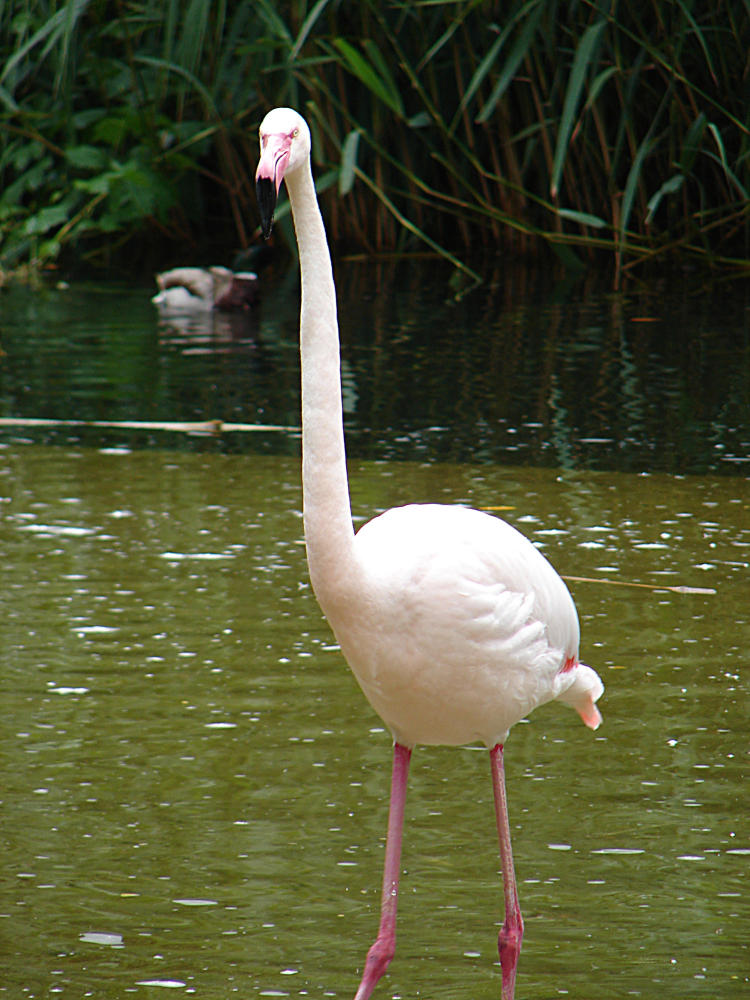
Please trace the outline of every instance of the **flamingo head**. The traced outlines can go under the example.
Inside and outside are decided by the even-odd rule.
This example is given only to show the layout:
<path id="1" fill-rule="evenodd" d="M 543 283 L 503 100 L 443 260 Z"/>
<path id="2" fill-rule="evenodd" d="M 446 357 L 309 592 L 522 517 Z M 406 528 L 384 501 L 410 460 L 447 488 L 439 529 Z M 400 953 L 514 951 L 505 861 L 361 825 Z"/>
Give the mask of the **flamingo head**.
<path id="1" fill-rule="evenodd" d="M 260 159 L 256 172 L 256 193 L 259 205 L 263 235 L 266 239 L 270 236 L 279 189 L 284 176 L 295 170 L 309 158 L 311 146 L 310 131 L 304 119 L 291 108 L 275 108 L 266 115 L 260 127 Z"/>

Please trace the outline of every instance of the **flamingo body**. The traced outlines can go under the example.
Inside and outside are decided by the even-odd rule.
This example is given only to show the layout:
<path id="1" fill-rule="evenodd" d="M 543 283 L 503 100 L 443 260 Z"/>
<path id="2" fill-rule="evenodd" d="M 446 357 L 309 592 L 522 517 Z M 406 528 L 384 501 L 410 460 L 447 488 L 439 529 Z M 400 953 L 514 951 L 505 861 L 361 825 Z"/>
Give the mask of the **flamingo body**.
<path id="1" fill-rule="evenodd" d="M 540 552 L 521 533 L 497 517 L 465 507 L 422 503 L 391 509 L 363 526 L 355 536 L 353 552 L 358 580 L 340 607 L 335 601 L 326 613 L 344 654 L 368 700 L 398 741 L 405 746 L 483 742 L 488 748 L 505 741 L 510 727 L 542 703 L 567 695 L 587 718 L 595 719 L 594 699 L 602 692 L 589 667 L 577 663 L 579 631 L 576 609 L 565 584 Z"/>
<path id="2" fill-rule="evenodd" d="M 302 116 L 292 109 L 278 108 L 268 113 L 260 127 L 261 156 L 255 178 L 264 234 L 269 235 L 278 191 L 283 179 L 288 189 L 299 250 L 301 277 L 300 347 L 302 376 L 302 473 L 305 540 L 311 581 L 318 600 L 365 695 L 391 731 L 395 743 L 380 928 L 368 955 L 355 1000 L 367 1000 L 393 957 L 404 805 L 409 764 L 414 745 L 483 743 L 489 748 L 504 887 L 506 917 L 498 938 L 504 1000 L 512 1000 L 523 931 L 512 857 L 504 778 L 503 744 L 512 725 L 538 706 L 555 698 L 574 706 L 588 726 L 595 729 L 602 720 L 595 703 L 604 689 L 598 675 L 578 660 L 579 626 L 576 610 L 566 586 L 539 550 L 515 528 L 488 514 L 464 507 L 430 504 L 396 507 L 366 523 L 355 536 L 352 524 L 344 444 L 336 300 L 331 261 L 310 167 L 310 132 Z"/>

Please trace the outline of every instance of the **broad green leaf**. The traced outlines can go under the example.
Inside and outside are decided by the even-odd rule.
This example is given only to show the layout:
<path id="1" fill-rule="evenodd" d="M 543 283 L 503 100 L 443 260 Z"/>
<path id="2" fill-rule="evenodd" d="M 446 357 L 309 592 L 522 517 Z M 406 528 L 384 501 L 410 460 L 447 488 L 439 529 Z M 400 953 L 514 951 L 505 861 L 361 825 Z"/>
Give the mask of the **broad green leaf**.
<path id="1" fill-rule="evenodd" d="M 575 54 L 566 91 L 553 162 L 551 181 L 551 197 L 556 198 L 581 95 L 589 67 L 593 62 L 600 36 L 607 23 L 603 18 L 588 27 L 581 38 Z"/>
<path id="2" fill-rule="evenodd" d="M 52 158 L 47 155 L 27 169 L 16 180 L 6 187 L 0 196 L 0 203 L 10 206 L 20 203 L 27 193 L 35 191 L 44 185 L 45 180 L 52 165 Z"/>
<path id="3" fill-rule="evenodd" d="M 12 113 L 18 112 L 19 108 L 17 104 L 9 92 L 5 87 L 0 86 L 0 103 L 4 105 L 6 109 Z"/>
<path id="4" fill-rule="evenodd" d="M 289 55 L 289 61 L 290 63 L 298 59 L 299 54 L 315 24 L 325 8 L 329 4 L 330 0 L 317 0 L 305 19 L 301 26 Z"/>
<path id="5" fill-rule="evenodd" d="M 693 37 L 697 38 L 699 44 L 702 50 L 710 73 L 715 84 L 717 79 L 711 56 L 710 47 L 698 23 L 695 19 L 688 6 L 683 0 L 677 0 L 677 4 L 690 24 Z M 716 45 L 716 41 L 712 44 Z"/>
<path id="6" fill-rule="evenodd" d="M 620 240 L 620 245 L 623 246 L 626 240 L 626 232 L 638 184 L 640 180 L 643 163 L 656 144 L 656 141 L 647 137 L 641 144 L 637 151 L 627 178 L 623 196 L 619 230 Z"/>
<path id="7" fill-rule="evenodd" d="M 679 163 L 680 170 L 684 174 L 689 174 L 691 171 L 701 144 L 706 125 L 706 115 L 701 111 L 688 130 L 683 141 L 682 152 Z"/>
<path id="8" fill-rule="evenodd" d="M 485 122 L 490 118 L 503 94 L 514 78 L 518 67 L 529 50 L 545 7 L 541 2 L 532 2 L 524 7 L 522 13 L 531 12 L 518 38 L 512 47 L 499 78 L 491 94 L 475 120 L 479 123 Z"/>
<path id="9" fill-rule="evenodd" d="M 104 195 L 108 194 L 112 186 L 113 181 L 117 179 L 118 175 L 111 172 L 107 172 L 85 179 L 77 179 L 73 181 L 73 186 L 75 190 L 79 190 L 94 195 Z"/>
<path id="10" fill-rule="evenodd" d="M 318 178 L 315 183 L 315 189 L 317 194 L 320 194 L 335 184 L 338 178 L 338 171 L 334 170 L 326 172 Z"/>
<path id="11" fill-rule="evenodd" d="M 105 233 L 116 232 L 122 228 L 126 220 L 119 212 L 104 212 L 98 221 L 98 228 Z"/>
<path id="12" fill-rule="evenodd" d="M 719 152 L 719 157 L 722 167 L 727 178 L 736 188 L 742 198 L 748 201 L 748 193 L 746 189 L 729 165 L 727 158 L 726 151 L 722 136 L 717 127 L 714 123 L 709 122 L 707 127 L 713 137 Z"/>
<path id="13" fill-rule="evenodd" d="M 104 107 L 99 107 L 95 108 L 88 108 L 78 111 L 70 116 L 70 121 L 76 130 L 86 129 L 105 116 L 107 112 Z"/>
<path id="14" fill-rule="evenodd" d="M 611 66 L 599 73 L 592 81 L 586 101 L 586 107 L 589 108 L 594 105 L 600 92 L 611 77 L 616 75 L 619 71 L 617 67 Z"/>
<path id="15" fill-rule="evenodd" d="M 61 243 L 56 239 L 52 238 L 41 242 L 37 252 L 37 259 L 45 261 L 55 260 L 61 251 Z"/>
<path id="16" fill-rule="evenodd" d="M 347 136 L 343 144 L 342 149 L 341 163 L 339 175 L 339 194 L 343 196 L 349 193 L 353 186 L 355 177 L 355 168 L 357 164 L 357 154 L 360 136 L 359 130 L 353 130 Z"/>
<path id="17" fill-rule="evenodd" d="M 378 73 L 381 80 L 391 96 L 394 107 L 400 108 L 400 114 L 403 115 L 403 105 L 400 91 L 391 73 L 388 63 L 384 58 L 380 50 L 372 39 L 367 39 L 362 43 L 366 53 L 369 56 L 371 63 Z"/>
<path id="18" fill-rule="evenodd" d="M 432 119 L 427 111 L 421 111 L 408 119 L 407 124 L 411 129 L 416 129 L 428 127 L 432 123 Z"/>
<path id="19" fill-rule="evenodd" d="M 137 63 L 164 70 L 183 78 L 190 86 L 195 93 L 200 96 L 206 109 L 218 118 L 218 114 L 213 97 L 205 85 L 189 70 L 172 62 L 144 55 L 139 55 L 134 58 Z"/>
<path id="20" fill-rule="evenodd" d="M 713 122 L 709 122 L 707 128 L 713 137 L 719 152 L 719 155 L 722 165 L 727 172 L 728 170 L 728 166 L 724 144 L 721 134 L 716 126 Z"/>
<path id="21" fill-rule="evenodd" d="M 24 172 L 29 166 L 41 159 L 51 162 L 49 155 L 42 144 L 35 140 L 9 144 L 0 156 L 0 169 L 12 168 L 14 176 Z"/>
<path id="22" fill-rule="evenodd" d="M 496 60 L 512 29 L 513 21 L 497 37 L 475 71 L 464 93 L 458 109 L 459 113 L 467 107 L 476 92 L 487 75 L 495 64 Z"/>
<path id="23" fill-rule="evenodd" d="M 281 8 L 271 0 L 255 0 L 258 12 L 272 33 L 272 37 L 279 40 L 290 46 L 293 40 L 290 30 L 281 13 Z"/>
<path id="24" fill-rule="evenodd" d="M 595 228 L 602 228 L 607 226 L 606 221 L 595 215 L 575 210 L 562 208 L 557 210 L 557 214 L 562 218 L 569 220 L 578 224 Z"/>
<path id="25" fill-rule="evenodd" d="M 683 173 L 678 173 L 667 179 L 649 200 L 647 206 L 647 211 L 646 222 L 650 223 L 661 201 L 664 197 L 679 191 L 683 184 L 685 179 Z"/>
<path id="26" fill-rule="evenodd" d="M 27 219 L 23 227 L 24 233 L 28 235 L 39 235 L 65 223 L 69 218 L 70 205 L 66 203 L 45 207 Z"/>
<path id="27" fill-rule="evenodd" d="M 374 94 L 395 113 L 402 117 L 404 111 L 400 93 L 394 84 L 391 78 L 383 78 L 361 53 L 343 38 L 334 38 L 333 44 L 342 57 L 347 68 L 355 76 Z"/>
<path id="28" fill-rule="evenodd" d="M 58 10 L 6 61 L 0 73 L 0 82 L 12 76 L 14 70 L 37 45 L 51 38 L 44 50 L 40 59 L 49 51 L 50 46 L 61 34 L 71 30 L 71 26 L 85 10 L 91 0 L 74 0 L 69 4 L 65 4 Z"/>
<path id="29" fill-rule="evenodd" d="M 93 139 L 98 142 L 101 142 L 111 147 L 118 147 L 131 132 L 131 124 L 125 115 L 112 115 L 104 118 L 95 124 L 93 130 Z"/>
<path id="30" fill-rule="evenodd" d="M 66 150 L 66 159 L 74 168 L 88 170 L 103 170 L 107 164 L 107 155 L 102 149 L 89 145 L 83 144 L 77 146 L 71 147 Z"/>
<path id="31" fill-rule="evenodd" d="M 181 33 L 175 51 L 175 56 L 187 80 L 197 71 L 201 57 L 205 49 L 210 6 L 205 0 L 188 0 L 181 22 Z M 162 60 L 162 68 L 171 70 L 174 65 L 174 61 Z"/>

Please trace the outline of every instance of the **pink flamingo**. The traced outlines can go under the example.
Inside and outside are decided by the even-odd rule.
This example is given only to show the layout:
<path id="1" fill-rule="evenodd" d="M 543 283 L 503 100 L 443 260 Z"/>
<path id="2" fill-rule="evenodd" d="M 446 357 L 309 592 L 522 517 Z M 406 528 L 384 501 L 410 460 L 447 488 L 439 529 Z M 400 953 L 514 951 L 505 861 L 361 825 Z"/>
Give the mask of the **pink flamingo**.
<path id="1" fill-rule="evenodd" d="M 302 288 L 300 330 L 302 377 L 302 468 L 304 528 L 310 576 L 317 599 L 364 694 L 394 736 L 394 754 L 380 925 L 369 952 L 355 1000 L 369 999 L 394 954 L 403 818 L 409 762 L 414 745 L 463 745 L 480 741 L 489 748 L 505 897 L 505 919 L 498 938 L 504 1000 L 512 1000 L 523 929 L 512 857 L 502 749 L 511 726 L 541 704 L 556 698 L 576 708 L 586 725 L 595 730 L 602 720 L 595 703 L 604 690 L 598 675 L 578 659 L 579 626 L 575 605 L 563 581 L 536 547 L 513 527 L 492 515 L 460 506 L 417 504 L 390 509 L 353 532 L 344 443 L 336 298 L 330 255 L 311 170 L 311 136 L 305 120 L 293 109 L 277 108 L 267 115 L 260 126 L 260 155 L 256 183 L 264 235 L 269 236 L 280 183 L 286 181 L 298 243 Z"/>

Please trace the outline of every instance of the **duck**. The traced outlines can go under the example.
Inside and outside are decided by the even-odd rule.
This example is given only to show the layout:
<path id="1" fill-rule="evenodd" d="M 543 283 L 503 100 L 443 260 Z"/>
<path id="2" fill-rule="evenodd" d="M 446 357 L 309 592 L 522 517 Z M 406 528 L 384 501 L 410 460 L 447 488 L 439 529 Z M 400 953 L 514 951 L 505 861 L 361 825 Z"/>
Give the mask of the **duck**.
<path id="1" fill-rule="evenodd" d="M 159 291 L 151 300 L 161 312 L 166 314 L 207 312 L 212 310 L 235 311 L 248 309 L 256 302 L 258 295 L 258 275 L 251 271 L 235 271 L 222 266 L 204 267 L 179 267 L 156 274 L 156 281 Z"/>

